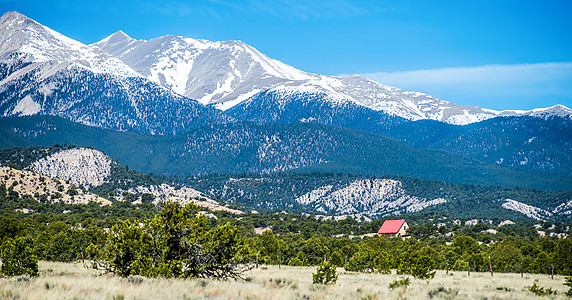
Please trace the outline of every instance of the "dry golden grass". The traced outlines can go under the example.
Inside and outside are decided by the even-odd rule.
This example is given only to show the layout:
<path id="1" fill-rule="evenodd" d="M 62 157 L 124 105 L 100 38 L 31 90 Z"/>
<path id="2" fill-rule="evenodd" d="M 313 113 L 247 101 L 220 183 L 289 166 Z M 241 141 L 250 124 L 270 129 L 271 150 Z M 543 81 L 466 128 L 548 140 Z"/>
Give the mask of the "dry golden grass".
<path id="1" fill-rule="evenodd" d="M 524 274 L 524 279 L 518 274 L 496 274 L 491 278 L 490 273 L 471 273 L 470 277 L 464 272 L 455 272 L 451 275 L 446 275 L 444 271 L 439 271 L 433 280 L 412 279 L 408 288 L 396 288 L 392 290 L 388 288 L 389 283 L 406 276 L 394 275 L 350 273 L 338 268 L 339 280 L 334 286 L 312 285 L 312 274 L 316 268 L 312 267 L 265 266 L 249 271 L 241 281 L 230 280 L 224 281 L 204 279 L 155 279 L 139 277 L 128 279 L 98 274 L 95 270 L 85 269 L 81 263 L 67 263 L 39 262 L 40 276 L 36 278 L 17 277 L 7 278 L 0 278 L 0 299 L 7 299 L 401 299 L 428 299 L 432 293 L 435 299 L 532 299 L 539 298 L 527 290 L 533 283 L 559 292 L 555 297 L 543 297 L 547 299 L 568 299 L 563 295 L 567 289 L 562 276 L 555 276 L 553 281 L 548 275 Z"/>

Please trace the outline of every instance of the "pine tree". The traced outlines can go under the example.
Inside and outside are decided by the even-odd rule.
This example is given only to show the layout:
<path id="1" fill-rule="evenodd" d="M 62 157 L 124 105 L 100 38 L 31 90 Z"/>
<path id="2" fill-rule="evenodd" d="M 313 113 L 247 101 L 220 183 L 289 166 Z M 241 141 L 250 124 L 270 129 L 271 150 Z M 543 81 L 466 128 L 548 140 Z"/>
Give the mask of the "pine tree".
<path id="1" fill-rule="evenodd" d="M 313 272 L 313 283 L 316 284 L 335 284 L 337 280 L 338 276 L 336 273 L 336 269 L 335 265 L 334 265 L 329 262 L 325 262 L 318 266 L 317 271 L 315 274 Z"/>

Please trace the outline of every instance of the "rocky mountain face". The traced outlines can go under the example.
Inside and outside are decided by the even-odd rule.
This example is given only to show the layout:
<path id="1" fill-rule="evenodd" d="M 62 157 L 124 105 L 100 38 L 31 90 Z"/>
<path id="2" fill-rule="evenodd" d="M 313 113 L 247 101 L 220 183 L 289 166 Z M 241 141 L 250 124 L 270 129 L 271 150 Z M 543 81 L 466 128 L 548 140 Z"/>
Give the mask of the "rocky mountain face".
<path id="1" fill-rule="evenodd" d="M 552 219 L 570 215 L 570 196 L 531 191 L 535 196 L 529 199 L 518 192 L 497 190 L 481 204 L 478 191 L 467 192 L 468 196 L 442 191 L 456 188 L 439 186 L 435 194 L 420 193 L 400 179 L 367 177 L 394 175 L 456 183 L 511 187 L 516 186 L 548 190 L 571 190 L 572 183 L 572 110 L 562 106 L 526 111 L 496 111 L 478 107 L 462 106 L 424 94 L 397 89 L 355 75 L 329 76 L 307 73 L 268 57 L 248 45 L 238 41 L 214 42 L 167 35 L 150 41 L 132 39 L 121 31 L 93 45 L 85 45 L 64 36 L 16 12 L 9 12 L 0 18 L 0 146 L 71 144 L 103 150 L 120 163 L 141 172 L 201 176 L 216 173 L 231 173 L 234 179 L 208 186 L 194 182 L 194 187 L 176 188 L 140 175 L 140 180 L 134 180 L 131 173 L 98 150 L 70 147 L 60 151 L 39 151 L 20 157 L 15 149 L 18 165 L 71 184 L 114 193 L 123 200 L 123 194 L 152 195 L 157 199 L 178 198 L 185 201 L 195 201 L 208 193 L 255 207 L 274 208 L 300 208 L 312 212 L 374 216 L 426 210 L 462 211 L 462 206 L 483 205 L 489 214 L 497 210 L 536 219 Z M 282 186 L 274 181 L 288 179 L 287 171 L 301 172 L 359 174 L 360 178 L 331 179 L 303 186 L 304 180 Z M 263 179 L 265 192 L 253 188 L 260 178 L 234 178 L 244 172 L 278 176 L 284 179 Z M 278 190 L 291 190 L 280 197 L 266 197 L 266 193 L 280 194 Z M 422 186 L 426 189 L 436 189 L 431 184 Z M 56 183 L 54 193 L 62 193 Z"/>
<path id="2" fill-rule="evenodd" d="M 523 214 L 532 219 L 539 220 L 546 220 L 552 218 L 553 213 L 543 209 L 530 205 L 515 200 L 509 199 L 505 199 L 505 203 L 501 205 L 502 208 L 515 211 Z M 555 208 L 555 212 L 557 211 Z"/>
<path id="3" fill-rule="evenodd" d="M 193 202 L 199 206 L 214 211 L 225 211 L 235 214 L 242 214 L 240 210 L 232 209 L 218 203 L 204 194 L 187 186 L 174 186 L 156 179 L 149 180 L 148 176 L 128 171 L 101 151 L 85 148 L 79 148 L 71 146 L 31 147 L 17 149 L 19 153 L 14 153 L 12 149 L 0 150 L 0 189 L 3 185 L 4 192 L 16 192 L 20 196 L 28 196 L 38 201 L 44 202 L 48 201 L 55 202 L 62 201 L 75 204 L 85 204 L 91 201 L 97 202 L 103 205 L 109 205 L 113 203 L 95 193 L 105 191 L 103 194 L 112 195 L 119 201 L 127 201 L 140 202 L 144 199 L 152 199 L 155 204 L 168 200 L 175 200 L 184 203 Z M 5 165 L 10 165 L 20 167 L 25 170 L 14 169 Z"/>
<path id="4" fill-rule="evenodd" d="M 562 106 L 523 112 L 498 112 L 477 108 L 479 113 L 430 96 L 385 86 L 358 76 L 332 77 L 306 73 L 267 57 L 242 42 L 214 42 L 169 36 L 146 41 L 132 39 L 120 31 L 92 46 L 83 45 L 15 12 L 4 14 L 0 22 L 1 42 L 0 70 L 0 112 L 3 116 L 54 115 L 87 125 L 123 131 L 168 135 L 185 133 L 200 127 L 232 122 L 238 119 L 266 122 L 292 123 L 311 122 L 360 130 L 396 138 L 416 147 L 439 149 L 474 158 L 490 163 L 530 170 L 539 170 L 568 175 L 572 164 L 569 143 L 557 143 L 544 137 L 545 125 L 560 117 L 566 125 L 572 123 L 570 110 Z M 516 128 L 540 128 L 527 135 L 510 129 L 510 136 L 501 128 L 490 128 L 489 123 L 478 122 L 468 126 L 455 126 L 445 123 L 466 124 L 494 116 L 529 113 L 539 120 L 540 127 L 526 127 L 511 119 Z M 570 125 L 550 128 L 565 141 L 570 131 Z M 226 114 L 180 95 L 193 97 L 226 110 Z M 324 162 L 320 159 L 304 164 L 293 163 L 294 168 Z"/>
<path id="5" fill-rule="evenodd" d="M 153 195 L 155 199 L 153 203 L 157 204 L 167 200 L 177 201 L 182 204 L 190 203 L 191 202 L 201 207 L 206 208 L 212 211 L 225 211 L 234 214 L 242 214 L 243 212 L 239 210 L 230 208 L 220 204 L 203 193 L 189 187 L 185 186 L 176 187 L 169 184 L 164 183 L 157 185 L 152 185 L 144 186 L 140 185 L 132 187 L 125 191 L 121 190 L 117 191 L 122 194 L 124 193 L 140 195 L 144 194 Z M 120 194 L 119 199 L 126 199 L 126 197 Z"/>
<path id="6" fill-rule="evenodd" d="M 239 106 L 236 110 L 241 111 L 244 118 L 251 120 L 250 114 L 255 114 L 254 118 L 266 121 L 283 121 L 291 116 L 292 110 L 284 108 L 293 106 L 303 109 L 308 106 L 327 106 L 327 110 L 343 110 L 339 107 L 358 106 L 375 118 L 381 113 L 410 120 L 430 119 L 450 124 L 465 125 L 500 116 L 555 114 L 568 117 L 572 116 L 572 110 L 562 106 L 558 106 L 530 111 L 498 111 L 477 107 L 459 105 L 421 93 L 406 91 L 381 84 L 357 75 L 339 76 L 326 76 L 304 72 L 266 56 L 247 44 L 237 41 L 214 42 L 175 36 L 165 36 L 150 40 L 136 40 L 119 31 L 99 42 L 95 45 L 113 55 L 150 80 L 178 93 L 224 110 Z M 320 121 L 329 118 L 336 119 L 344 116 L 321 114 L 316 110 L 296 122 L 311 119 Z M 319 103 L 311 103 L 314 99 L 319 99 Z M 353 111 L 346 111 L 347 115 Z"/>
<path id="7" fill-rule="evenodd" d="M 42 158 L 32 163 L 29 167 L 31 170 L 41 175 L 59 178 L 69 182 L 77 186 L 98 186 L 104 183 L 111 173 L 112 159 L 100 151 L 83 148 L 76 148 L 61 151 L 53 154 L 45 158 Z"/>
<path id="8" fill-rule="evenodd" d="M 58 116 L 87 125 L 124 131 L 141 132 L 155 134 L 176 134 L 202 126 L 220 123 L 231 122 L 231 118 L 214 109 L 206 107 L 195 101 L 181 96 L 146 79 L 121 61 L 96 47 L 83 45 L 56 32 L 16 12 L 9 12 L 0 18 L 0 116 L 24 116 L 38 114 Z"/>
<path id="9" fill-rule="evenodd" d="M 441 198 L 429 200 L 408 195 L 401 185 L 400 181 L 389 179 L 363 179 L 351 181 L 347 186 L 335 188 L 333 185 L 325 185 L 296 198 L 295 201 L 303 205 L 310 206 L 318 212 L 340 214 L 364 214 L 369 216 L 408 213 L 420 211 L 428 207 L 448 202 L 448 200 Z"/>
<path id="10" fill-rule="evenodd" d="M 273 121 L 314 121 L 322 123 L 347 125 L 346 117 L 358 110 L 365 120 L 371 120 L 368 125 L 370 132 L 376 132 L 381 125 L 375 121 L 380 118 L 398 117 L 410 120 L 435 120 L 451 124 L 468 124 L 499 116 L 528 115 L 544 117 L 556 115 L 570 119 L 572 111 L 562 106 L 526 111 L 495 111 L 478 107 L 462 106 L 423 94 L 394 88 L 354 75 L 336 77 L 307 73 L 270 58 L 248 45 L 238 41 L 214 42 L 174 36 L 165 36 L 148 41 L 132 39 L 120 31 L 91 46 L 84 45 L 50 29 L 16 12 L 8 12 L 0 20 L 0 111 L 3 116 L 42 114 L 56 115 L 84 124 L 118 130 L 162 134 L 177 134 L 200 126 L 232 122 L 232 118 L 215 110 L 206 108 L 186 97 L 197 99 L 204 104 L 210 104 L 223 110 L 234 108 L 232 114 L 248 120 Z M 301 110 L 300 117 L 292 120 L 292 107 Z M 323 109 L 307 110 L 319 106 Z"/>
<path id="11" fill-rule="evenodd" d="M 209 194 L 255 208 L 281 210 L 296 210 L 312 213 L 374 218 L 407 213 L 443 213 L 455 217 L 464 217 L 485 216 L 489 218 L 501 218 L 547 220 L 567 220 L 570 214 L 571 192 L 546 192 L 516 188 L 507 188 L 467 185 L 451 185 L 441 182 L 423 180 L 405 177 L 378 177 L 324 173 L 311 173 L 295 172 L 261 176 L 241 174 L 227 176 L 219 175 L 196 177 L 188 180 L 188 184 Z"/>
<path id="12" fill-rule="evenodd" d="M 182 95 L 195 99 L 204 104 L 221 103 L 231 101 L 236 103 L 247 94 L 253 94 L 252 87 L 263 89 L 269 86 L 273 86 L 285 80 L 303 80 L 311 78 L 310 75 L 275 60 L 270 59 L 250 46 L 239 41 L 214 42 L 174 36 L 165 36 L 148 41 L 132 39 L 120 31 L 95 44 L 100 48 L 117 57 L 152 81 L 160 84 Z"/>

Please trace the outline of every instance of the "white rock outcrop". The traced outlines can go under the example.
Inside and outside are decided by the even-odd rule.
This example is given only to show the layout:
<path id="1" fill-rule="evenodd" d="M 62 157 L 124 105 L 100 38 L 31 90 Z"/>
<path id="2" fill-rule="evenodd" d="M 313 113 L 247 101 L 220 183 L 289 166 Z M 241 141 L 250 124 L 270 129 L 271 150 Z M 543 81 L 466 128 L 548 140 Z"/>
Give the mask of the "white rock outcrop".
<path id="1" fill-rule="evenodd" d="M 506 209 L 515 211 L 523 214 L 530 218 L 537 220 L 545 220 L 553 214 L 540 208 L 520 202 L 515 200 L 509 199 L 505 199 L 505 203 L 502 204 L 502 207 Z"/>
<path id="2" fill-rule="evenodd" d="M 353 181 L 345 187 L 335 188 L 331 185 L 321 187 L 307 193 L 297 198 L 296 201 L 301 204 L 314 206 L 317 211 L 330 212 L 340 214 L 351 214 L 360 213 L 366 215 L 380 215 L 401 212 L 416 212 L 428 207 L 448 202 L 446 199 L 440 198 L 430 200 L 409 195 L 404 190 L 400 181 L 389 179 L 362 179 Z"/>
<path id="3" fill-rule="evenodd" d="M 60 151 L 50 156 L 36 161 L 29 166 L 30 169 L 39 174 L 46 176 L 55 177 L 69 182 L 77 186 L 98 186 L 104 183 L 111 172 L 112 159 L 100 151 L 86 148 L 76 148 Z"/>

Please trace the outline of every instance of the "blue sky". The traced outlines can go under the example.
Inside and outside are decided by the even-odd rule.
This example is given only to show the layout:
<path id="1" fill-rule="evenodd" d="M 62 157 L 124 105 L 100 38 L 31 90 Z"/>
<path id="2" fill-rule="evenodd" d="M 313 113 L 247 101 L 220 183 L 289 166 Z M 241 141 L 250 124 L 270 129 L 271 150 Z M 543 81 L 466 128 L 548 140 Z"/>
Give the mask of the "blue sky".
<path id="1" fill-rule="evenodd" d="M 460 104 L 481 106 L 496 109 L 526 109 L 562 104 L 572 108 L 572 1 L 482 0 L 445 1 L 371 0 L 354 1 L 350 0 L 306 1 L 290 0 L 263 1 L 259 0 L 197 0 L 193 1 L 173 0 L 128 0 L 124 1 L 94 0 L 0 0 L 1 12 L 16 10 L 70 37 L 85 43 L 93 43 L 120 29 L 135 38 L 148 39 L 169 34 L 213 40 L 242 40 L 269 56 L 308 72 L 331 75 L 348 74 L 361 74 L 385 84 L 427 93 Z"/>

